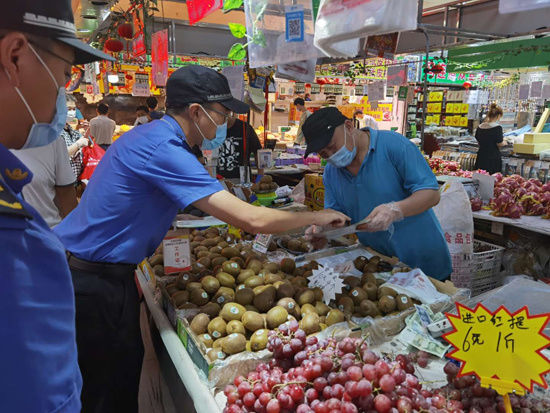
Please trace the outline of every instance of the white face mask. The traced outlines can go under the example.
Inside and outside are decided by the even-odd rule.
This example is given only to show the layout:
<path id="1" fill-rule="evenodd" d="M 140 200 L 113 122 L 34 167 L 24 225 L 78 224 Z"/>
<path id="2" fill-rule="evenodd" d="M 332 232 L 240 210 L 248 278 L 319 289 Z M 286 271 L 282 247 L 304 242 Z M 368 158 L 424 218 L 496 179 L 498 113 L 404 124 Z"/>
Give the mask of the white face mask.
<path id="1" fill-rule="evenodd" d="M 147 116 L 141 116 L 137 118 L 137 120 L 139 124 L 144 124 L 149 122 L 149 120 Z"/>

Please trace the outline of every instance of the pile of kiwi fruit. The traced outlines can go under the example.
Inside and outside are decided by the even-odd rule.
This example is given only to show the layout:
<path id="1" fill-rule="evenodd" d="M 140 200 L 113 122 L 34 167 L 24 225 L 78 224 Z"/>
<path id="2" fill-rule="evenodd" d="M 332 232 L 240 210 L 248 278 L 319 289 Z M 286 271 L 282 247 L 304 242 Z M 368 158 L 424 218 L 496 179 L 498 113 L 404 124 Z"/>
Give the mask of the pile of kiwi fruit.
<path id="1" fill-rule="evenodd" d="M 293 252 L 306 253 L 310 251 L 311 247 L 310 243 L 303 237 L 299 237 L 281 236 L 279 239 L 280 244 L 285 248 Z"/>
<path id="2" fill-rule="evenodd" d="M 278 187 L 278 185 L 274 182 L 273 181 L 271 176 L 269 175 L 264 175 L 260 180 L 260 181 L 256 183 L 251 186 L 251 190 L 256 193 L 267 193 L 275 191 Z"/>
<path id="3" fill-rule="evenodd" d="M 365 317 L 369 316 L 375 318 L 396 314 L 421 303 L 406 295 L 398 293 L 391 288 L 382 285 L 385 281 L 375 276 L 373 272 L 382 272 L 381 268 L 389 268 L 391 272 L 391 264 L 385 263 L 377 256 L 372 257 L 369 261 L 368 257 L 360 256 L 354 260 L 354 265 L 358 270 L 363 272 L 362 277 L 349 276 L 343 277 L 344 287 L 342 293 L 336 296 L 336 304 L 346 317 Z"/>

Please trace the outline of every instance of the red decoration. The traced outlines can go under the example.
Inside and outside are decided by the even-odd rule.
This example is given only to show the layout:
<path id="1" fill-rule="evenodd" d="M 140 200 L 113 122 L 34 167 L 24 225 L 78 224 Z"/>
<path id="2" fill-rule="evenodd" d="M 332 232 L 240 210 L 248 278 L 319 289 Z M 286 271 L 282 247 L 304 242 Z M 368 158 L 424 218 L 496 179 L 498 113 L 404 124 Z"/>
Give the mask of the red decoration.
<path id="1" fill-rule="evenodd" d="M 125 39 L 129 40 L 133 39 L 134 35 L 133 25 L 130 23 L 124 23 L 120 25 L 119 25 L 117 29 L 119 36 L 120 36 Z"/>
<path id="2" fill-rule="evenodd" d="M 187 5 L 190 25 L 194 25 L 194 24 L 210 14 L 215 11 L 222 7 L 222 0 L 188 0 L 186 3 Z"/>
<path id="3" fill-rule="evenodd" d="M 463 83 L 463 87 L 466 89 L 469 89 L 472 85 L 473 84 L 468 81 L 467 81 Z"/>
<path id="4" fill-rule="evenodd" d="M 133 78 L 133 76 L 129 74 L 126 74 L 125 77 L 127 80 L 132 80 Z"/>
<path id="5" fill-rule="evenodd" d="M 117 53 L 122 51 L 124 47 L 123 42 L 118 39 L 114 38 L 110 38 L 105 42 L 105 46 L 106 50 L 110 52 Z"/>

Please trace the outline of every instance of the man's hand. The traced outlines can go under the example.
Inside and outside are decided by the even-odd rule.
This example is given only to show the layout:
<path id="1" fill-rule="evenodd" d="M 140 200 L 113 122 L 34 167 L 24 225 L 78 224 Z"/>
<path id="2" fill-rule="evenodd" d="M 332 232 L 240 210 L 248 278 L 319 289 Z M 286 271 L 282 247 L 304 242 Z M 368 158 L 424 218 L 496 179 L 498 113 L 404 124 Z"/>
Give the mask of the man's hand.
<path id="1" fill-rule="evenodd" d="M 326 209 L 315 213 L 315 221 L 314 225 L 323 227 L 324 226 L 331 226 L 334 228 L 342 227 L 346 225 L 346 223 L 350 221 L 350 218 L 344 214 L 334 210 Z"/>
<path id="2" fill-rule="evenodd" d="M 79 149 L 88 146 L 90 142 L 87 138 L 83 137 L 80 137 L 76 142 L 77 145 Z"/>
<path id="3" fill-rule="evenodd" d="M 324 248 L 327 244 L 327 239 L 324 237 L 319 237 L 315 235 L 323 231 L 322 227 L 314 225 L 308 227 L 305 233 L 305 239 L 310 242 L 315 250 L 319 250 Z"/>
<path id="4" fill-rule="evenodd" d="M 376 207 L 367 217 L 368 222 L 357 227 L 358 231 L 376 232 L 381 231 L 386 231 L 392 223 L 403 220 L 404 216 L 399 206 L 394 202 L 383 204 Z"/>

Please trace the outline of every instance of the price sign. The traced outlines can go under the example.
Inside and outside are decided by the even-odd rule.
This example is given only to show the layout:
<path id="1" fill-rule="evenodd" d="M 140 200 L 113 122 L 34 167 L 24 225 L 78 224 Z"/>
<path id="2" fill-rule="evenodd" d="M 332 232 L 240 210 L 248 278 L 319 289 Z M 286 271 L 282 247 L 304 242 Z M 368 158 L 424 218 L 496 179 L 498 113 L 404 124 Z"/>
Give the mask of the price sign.
<path id="1" fill-rule="evenodd" d="M 325 84 L 323 88 L 324 94 L 333 94 L 334 90 L 334 85 L 329 84 Z"/>
<path id="2" fill-rule="evenodd" d="M 342 95 L 343 93 L 343 85 L 339 84 L 335 84 L 334 86 L 333 84 L 333 94 L 336 95 Z"/>
<path id="3" fill-rule="evenodd" d="M 300 82 L 296 82 L 295 85 L 295 92 L 296 94 L 300 94 L 305 92 L 305 83 Z"/>
<path id="4" fill-rule="evenodd" d="M 257 234 L 253 243 L 253 249 L 263 254 L 267 253 L 270 242 L 271 242 L 272 236 L 271 234 Z"/>
<path id="5" fill-rule="evenodd" d="M 550 370 L 550 360 L 539 352 L 550 345 L 550 339 L 542 331 L 550 318 L 550 314 L 530 316 L 526 306 L 511 314 L 504 306 L 493 313 L 479 303 L 474 310 L 457 303 L 458 315 L 446 314 L 454 330 L 442 336 L 456 348 L 448 355 L 463 363 L 458 376 L 474 374 L 480 378 L 482 385 L 493 387 L 498 392 L 504 395 L 512 391 L 523 393 L 527 390 L 532 392 L 534 384 L 547 388 L 544 376 Z"/>
<path id="6" fill-rule="evenodd" d="M 177 230 L 175 231 L 169 231 L 167 235 L 163 240 L 164 271 L 166 275 L 180 272 L 189 269 L 191 265 L 191 258 L 188 234 L 188 230 Z"/>
<path id="7" fill-rule="evenodd" d="M 336 294 L 341 294 L 344 284 L 338 273 L 333 268 L 327 267 L 323 267 L 312 271 L 314 273 L 309 278 L 308 286 L 313 288 L 318 287 L 322 289 L 323 293 L 323 300 L 327 305 L 331 300 L 335 299 Z"/>
<path id="8" fill-rule="evenodd" d="M 320 92 L 320 85 L 316 83 L 313 83 L 311 86 L 311 94 L 319 94 Z"/>

